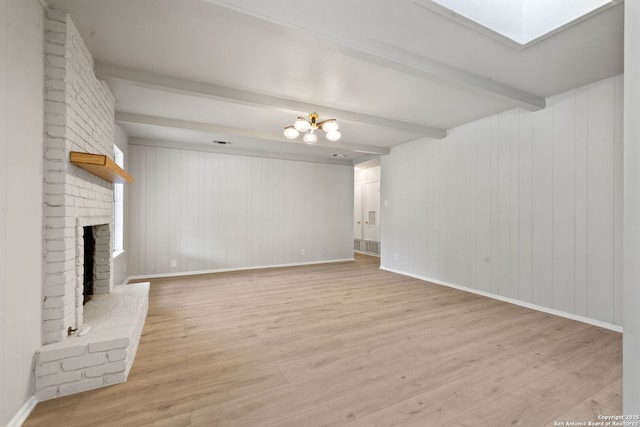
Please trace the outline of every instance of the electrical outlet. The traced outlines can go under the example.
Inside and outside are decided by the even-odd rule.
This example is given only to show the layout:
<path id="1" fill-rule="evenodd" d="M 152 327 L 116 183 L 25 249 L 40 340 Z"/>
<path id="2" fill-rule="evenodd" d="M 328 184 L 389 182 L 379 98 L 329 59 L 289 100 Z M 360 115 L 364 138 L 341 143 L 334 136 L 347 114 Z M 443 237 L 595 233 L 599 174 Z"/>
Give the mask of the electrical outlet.
<path id="1" fill-rule="evenodd" d="M 305 249 L 301 249 L 301 251 L 300 251 L 302 256 L 304 256 L 306 254 L 306 250 Z"/>
<path id="2" fill-rule="evenodd" d="M 398 260 L 399 259 L 398 254 L 394 254 L 394 262 L 397 262 Z"/>
<path id="3" fill-rule="evenodd" d="M 171 267 L 177 267 L 177 260 L 173 259 L 175 260 L 171 260 Z"/>

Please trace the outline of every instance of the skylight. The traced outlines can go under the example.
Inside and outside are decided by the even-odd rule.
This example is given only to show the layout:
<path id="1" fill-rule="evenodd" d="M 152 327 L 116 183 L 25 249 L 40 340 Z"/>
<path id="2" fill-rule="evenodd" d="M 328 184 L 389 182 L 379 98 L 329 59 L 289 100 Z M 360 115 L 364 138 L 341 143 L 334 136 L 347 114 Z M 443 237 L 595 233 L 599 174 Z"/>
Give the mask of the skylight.
<path id="1" fill-rule="evenodd" d="M 516 43 L 518 48 L 532 44 L 581 21 L 586 18 L 618 3 L 623 0 L 468 0 L 412 0 L 414 3 L 433 10 L 492 37 L 506 39 L 512 44 Z"/>

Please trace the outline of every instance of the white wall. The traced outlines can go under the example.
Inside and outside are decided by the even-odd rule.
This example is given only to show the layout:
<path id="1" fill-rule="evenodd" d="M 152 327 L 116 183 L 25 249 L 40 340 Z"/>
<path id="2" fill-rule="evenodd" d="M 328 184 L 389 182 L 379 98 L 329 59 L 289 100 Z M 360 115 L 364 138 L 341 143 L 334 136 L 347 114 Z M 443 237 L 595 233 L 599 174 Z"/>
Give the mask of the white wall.
<path id="1" fill-rule="evenodd" d="M 136 181 L 131 188 L 129 208 L 129 269 L 131 275 L 154 274 L 300 263 L 353 258 L 352 241 L 353 197 L 353 167 L 230 155 L 136 145 L 130 141 L 129 154 L 129 168 Z M 176 260 L 176 267 L 171 266 L 171 260 Z"/>
<path id="2" fill-rule="evenodd" d="M 43 167 L 43 9 L 38 0 L 0 0 L 0 425 L 7 425 L 33 393 L 33 378 L 32 367 L 34 351 L 41 346 L 43 219 L 42 191 Z"/>
<path id="3" fill-rule="evenodd" d="M 382 157 L 382 267 L 530 303 L 616 325 L 622 325 L 622 77 L 618 76 L 549 98 L 546 109 L 535 113 L 514 110 L 453 129 L 445 140 L 422 139 L 393 148 L 391 154 Z"/>
<path id="4" fill-rule="evenodd" d="M 637 54 L 640 48 L 640 4 L 636 1 L 625 1 L 625 74 L 624 78 L 625 92 L 624 108 L 625 112 L 624 129 L 624 234 L 624 321 L 623 352 L 623 408 L 625 414 L 640 414 L 640 342 L 640 311 L 638 307 L 640 300 L 640 234 L 640 119 L 640 58 Z"/>

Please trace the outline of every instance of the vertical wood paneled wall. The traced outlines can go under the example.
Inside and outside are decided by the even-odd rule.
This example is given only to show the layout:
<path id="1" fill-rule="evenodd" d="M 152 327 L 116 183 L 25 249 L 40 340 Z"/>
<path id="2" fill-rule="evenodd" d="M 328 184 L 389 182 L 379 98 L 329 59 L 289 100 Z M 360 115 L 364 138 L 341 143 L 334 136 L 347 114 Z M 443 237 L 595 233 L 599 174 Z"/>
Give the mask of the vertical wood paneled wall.
<path id="1" fill-rule="evenodd" d="M 640 2 L 625 2 L 624 7 L 624 74 L 624 172 L 623 176 L 624 198 L 624 240 L 623 244 L 624 260 L 623 282 L 624 298 L 623 373 L 623 414 L 640 414 L 640 342 L 640 311 L 637 306 L 640 299 L 640 239 L 640 171 L 640 122 L 638 118 L 640 114 L 640 57 L 636 54 L 640 48 Z"/>
<path id="2" fill-rule="evenodd" d="M 129 148 L 129 167 L 137 182 L 130 188 L 129 209 L 128 258 L 131 275 L 159 274 L 315 262 L 353 258 L 352 242 L 353 194 L 353 167 L 192 151 L 137 145 L 133 141 Z"/>
<path id="3" fill-rule="evenodd" d="M 452 129 L 445 140 L 422 139 L 396 147 L 382 159 L 382 267 L 464 287 L 616 325 L 622 325 L 622 125 L 623 77 L 618 76 L 547 99 L 547 109 L 537 112 L 513 110 Z"/>

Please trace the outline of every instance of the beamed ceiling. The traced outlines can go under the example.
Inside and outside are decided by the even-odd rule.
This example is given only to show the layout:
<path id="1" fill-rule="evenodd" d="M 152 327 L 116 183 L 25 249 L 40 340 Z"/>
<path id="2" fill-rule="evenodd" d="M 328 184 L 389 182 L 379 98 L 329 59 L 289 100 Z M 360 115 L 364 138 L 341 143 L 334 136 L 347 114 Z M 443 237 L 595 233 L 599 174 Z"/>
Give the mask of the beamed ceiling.
<path id="1" fill-rule="evenodd" d="M 544 109 L 546 97 L 623 72 L 623 3 L 615 4 L 527 48 L 517 49 L 409 0 L 326 0 L 321 2 L 282 0 L 47 0 L 50 7 L 68 11 L 95 59 L 95 73 L 109 84 L 116 98 L 116 121 L 127 130 L 133 143 L 332 163 L 350 164 L 388 153 L 391 147 L 421 137 L 444 138 L 450 128 L 513 108 L 532 110 Z M 285 139 L 282 128 L 311 112 L 339 121 L 342 137 L 338 142 L 329 142 L 321 136 L 315 146 Z M 231 142 L 221 146 L 211 141 Z"/>

